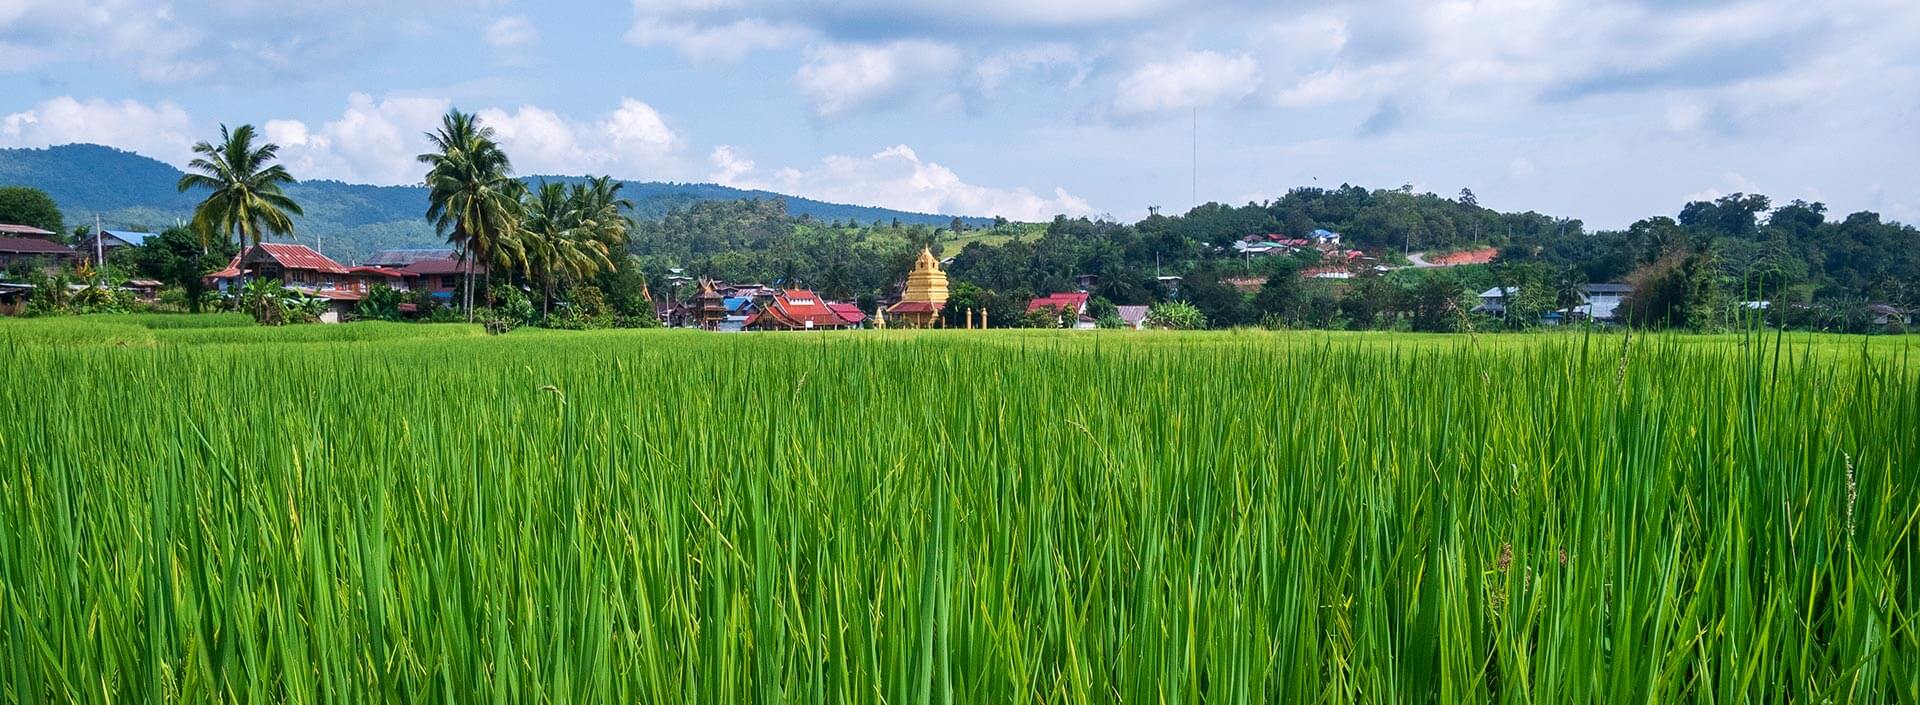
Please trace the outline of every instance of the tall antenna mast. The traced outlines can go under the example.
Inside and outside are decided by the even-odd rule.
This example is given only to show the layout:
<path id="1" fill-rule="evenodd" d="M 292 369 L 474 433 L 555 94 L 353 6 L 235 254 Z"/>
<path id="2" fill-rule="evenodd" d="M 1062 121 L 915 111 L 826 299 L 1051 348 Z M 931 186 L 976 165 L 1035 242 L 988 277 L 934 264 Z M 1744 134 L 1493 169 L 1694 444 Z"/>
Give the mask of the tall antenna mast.
<path id="1" fill-rule="evenodd" d="M 1197 118 L 1198 108 L 1196 104 L 1192 112 L 1192 163 L 1191 202 L 1192 208 L 1197 208 L 1198 204 L 1197 193 L 1198 146 L 1197 125 Z"/>

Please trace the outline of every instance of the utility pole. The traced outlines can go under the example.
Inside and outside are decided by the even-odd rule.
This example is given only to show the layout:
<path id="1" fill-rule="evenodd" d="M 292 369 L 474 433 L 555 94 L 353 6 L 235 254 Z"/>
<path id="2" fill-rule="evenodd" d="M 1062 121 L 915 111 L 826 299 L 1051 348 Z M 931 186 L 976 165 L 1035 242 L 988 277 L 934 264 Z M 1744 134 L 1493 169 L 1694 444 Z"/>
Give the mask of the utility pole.
<path id="1" fill-rule="evenodd" d="M 96 273 L 98 277 L 104 278 L 104 256 L 100 214 L 96 213 L 96 227 L 94 232 L 94 236 L 96 243 L 96 257 L 95 261 Z"/>
<path id="2" fill-rule="evenodd" d="M 1198 204 L 1197 193 L 1198 145 L 1197 126 L 1197 119 L 1198 107 L 1194 106 L 1192 113 L 1192 153 L 1191 190 L 1190 195 L 1192 208 L 1197 208 Z"/>

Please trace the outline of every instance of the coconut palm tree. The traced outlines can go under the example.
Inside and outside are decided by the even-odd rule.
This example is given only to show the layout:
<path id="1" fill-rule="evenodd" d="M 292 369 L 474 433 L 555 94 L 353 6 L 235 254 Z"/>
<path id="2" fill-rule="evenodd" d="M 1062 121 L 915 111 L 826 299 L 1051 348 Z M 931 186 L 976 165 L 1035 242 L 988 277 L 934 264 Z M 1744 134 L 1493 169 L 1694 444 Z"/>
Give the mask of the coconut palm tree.
<path id="1" fill-rule="evenodd" d="M 617 252 L 626 249 L 632 224 L 627 215 L 634 207 L 634 202 L 619 195 L 624 184 L 608 176 L 588 177 L 586 183 L 573 185 L 568 196 L 574 207 L 580 214 L 583 226 L 593 239 L 602 243 L 608 252 Z"/>
<path id="2" fill-rule="evenodd" d="M 527 277 L 542 288 L 542 318 L 549 314 L 554 291 L 559 285 L 584 279 L 614 268 L 606 246 L 597 236 L 607 226 L 586 217 L 595 212 L 595 202 L 582 199 L 579 186 L 571 190 L 559 183 L 543 183 L 525 197 L 521 237 L 524 255 L 523 270 Z"/>
<path id="3" fill-rule="evenodd" d="M 517 238 L 521 211 L 520 200 L 525 185 L 511 177 L 511 162 L 495 140 L 493 130 L 480 125 L 474 115 L 455 110 L 445 115 L 440 129 L 427 135 L 436 151 L 418 156 L 419 161 L 429 166 L 425 181 L 429 191 L 429 206 L 426 216 L 446 239 L 458 249 L 465 274 L 464 305 L 470 323 L 472 319 L 473 265 L 477 263 L 488 267 L 488 281 L 494 268 L 513 269 L 523 257 Z"/>
<path id="4" fill-rule="evenodd" d="M 191 148 L 197 157 L 189 163 L 190 173 L 184 174 L 176 184 L 179 192 L 203 188 L 212 192 L 195 208 L 191 223 L 204 248 L 215 235 L 234 238 L 243 259 L 249 245 L 257 245 L 269 235 L 291 235 L 294 228 L 291 216 L 304 215 L 300 206 L 283 192 L 283 186 L 296 181 L 282 165 L 274 163 L 279 146 L 272 143 L 253 144 L 257 133 L 252 125 L 242 125 L 230 131 L 222 124 L 220 144 L 198 143 Z"/>

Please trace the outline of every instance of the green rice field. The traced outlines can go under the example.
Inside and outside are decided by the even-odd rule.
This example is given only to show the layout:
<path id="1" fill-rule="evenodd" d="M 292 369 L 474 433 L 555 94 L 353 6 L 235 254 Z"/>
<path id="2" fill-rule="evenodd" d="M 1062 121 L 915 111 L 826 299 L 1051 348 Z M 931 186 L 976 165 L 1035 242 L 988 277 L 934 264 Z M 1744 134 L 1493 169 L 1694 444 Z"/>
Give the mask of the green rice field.
<path id="1" fill-rule="evenodd" d="M 1705 337 L 1565 333 L 1476 337 L 1330 333 L 890 332 L 724 335 L 673 331 L 519 332 L 489 338 L 477 326 L 382 324 L 257 329 L 238 317 L 126 316 L 0 322 L 0 702 L 573 703 L 1920 703 L 1920 339 L 1761 334 Z"/>

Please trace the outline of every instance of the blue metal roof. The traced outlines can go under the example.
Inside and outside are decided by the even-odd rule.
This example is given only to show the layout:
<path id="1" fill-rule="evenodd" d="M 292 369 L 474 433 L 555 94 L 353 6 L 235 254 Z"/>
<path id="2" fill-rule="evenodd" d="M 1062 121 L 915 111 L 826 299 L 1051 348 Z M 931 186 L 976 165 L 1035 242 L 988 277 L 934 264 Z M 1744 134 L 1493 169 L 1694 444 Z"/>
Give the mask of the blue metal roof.
<path id="1" fill-rule="evenodd" d="M 752 299 L 748 297 L 728 297 L 723 300 L 726 310 L 730 312 L 736 312 L 744 309 L 752 303 Z"/>
<path id="2" fill-rule="evenodd" d="M 103 232 L 128 243 L 135 246 L 142 245 L 146 239 L 153 236 L 153 233 L 133 231 L 103 230 Z"/>

